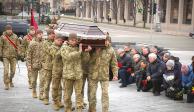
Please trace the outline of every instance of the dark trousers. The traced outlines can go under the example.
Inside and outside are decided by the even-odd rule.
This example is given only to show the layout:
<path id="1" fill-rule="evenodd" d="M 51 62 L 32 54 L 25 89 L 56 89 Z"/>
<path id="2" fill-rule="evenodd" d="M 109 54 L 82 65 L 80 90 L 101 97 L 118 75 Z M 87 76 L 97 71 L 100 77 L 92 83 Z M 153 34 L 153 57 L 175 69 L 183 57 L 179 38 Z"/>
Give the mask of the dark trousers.
<path id="1" fill-rule="evenodd" d="M 129 83 L 129 73 L 128 75 L 127 70 L 123 69 L 120 69 L 119 72 L 119 76 L 121 79 L 122 84 L 123 86 L 127 86 Z"/>
<path id="2" fill-rule="evenodd" d="M 160 93 L 161 89 L 162 80 L 158 79 L 156 80 L 155 78 L 153 81 L 152 79 L 153 89 L 153 90 L 154 95 L 156 93 Z"/>
<path id="3" fill-rule="evenodd" d="M 136 75 L 136 83 L 137 89 L 141 90 L 140 89 L 142 88 L 141 83 L 143 79 L 143 76 L 141 75 Z"/>

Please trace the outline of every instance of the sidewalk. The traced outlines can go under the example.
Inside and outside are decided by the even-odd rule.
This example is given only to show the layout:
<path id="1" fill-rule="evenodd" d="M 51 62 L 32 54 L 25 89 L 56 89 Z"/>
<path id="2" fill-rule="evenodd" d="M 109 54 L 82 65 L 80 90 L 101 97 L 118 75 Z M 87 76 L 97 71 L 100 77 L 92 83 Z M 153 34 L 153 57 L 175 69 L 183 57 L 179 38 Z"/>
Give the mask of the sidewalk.
<path id="1" fill-rule="evenodd" d="M 123 24 L 117 23 L 119 24 L 117 24 L 105 22 L 100 22 L 94 23 L 91 19 L 85 18 L 78 18 L 74 16 L 69 16 L 65 15 L 61 17 L 61 19 L 64 18 L 72 19 L 77 20 L 79 20 L 94 24 L 103 25 L 108 25 L 112 26 L 116 27 L 114 26 L 118 27 L 118 26 L 127 28 L 133 31 L 147 32 L 151 32 L 157 34 L 171 35 L 176 36 L 187 36 L 188 38 L 189 34 L 190 33 L 185 32 L 181 32 L 173 31 L 173 29 L 169 30 L 164 30 L 164 28 L 162 32 L 156 32 L 155 33 L 154 28 L 152 32 L 149 24 L 148 23 L 146 28 L 141 27 L 143 26 L 142 25 L 138 25 L 138 23 L 136 27 L 131 26 L 133 25 Z"/>

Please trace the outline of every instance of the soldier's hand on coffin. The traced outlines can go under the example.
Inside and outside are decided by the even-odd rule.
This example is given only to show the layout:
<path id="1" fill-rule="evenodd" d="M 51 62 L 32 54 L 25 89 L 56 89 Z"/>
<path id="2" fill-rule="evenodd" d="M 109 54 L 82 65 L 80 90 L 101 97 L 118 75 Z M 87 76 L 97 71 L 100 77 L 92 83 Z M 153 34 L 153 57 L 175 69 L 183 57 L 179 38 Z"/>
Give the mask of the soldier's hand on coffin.
<path id="1" fill-rule="evenodd" d="M 63 44 L 63 45 L 67 45 L 68 43 L 68 41 L 64 41 Z"/>
<path id="2" fill-rule="evenodd" d="M 85 52 L 88 52 L 92 50 L 92 48 L 89 44 L 86 50 L 85 48 Z"/>
<path id="3" fill-rule="evenodd" d="M 101 50 L 101 48 L 96 48 L 96 52 L 98 55 Z"/>
<path id="4" fill-rule="evenodd" d="M 79 51 L 82 52 L 83 51 L 82 48 L 82 44 L 80 42 L 79 47 Z"/>

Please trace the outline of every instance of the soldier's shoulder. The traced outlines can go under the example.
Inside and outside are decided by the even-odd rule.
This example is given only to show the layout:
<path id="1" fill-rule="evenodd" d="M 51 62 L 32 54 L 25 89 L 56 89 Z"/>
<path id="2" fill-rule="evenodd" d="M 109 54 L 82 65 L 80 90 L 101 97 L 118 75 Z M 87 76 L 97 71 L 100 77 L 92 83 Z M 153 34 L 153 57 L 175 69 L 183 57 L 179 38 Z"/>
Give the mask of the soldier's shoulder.
<path id="1" fill-rule="evenodd" d="M 23 40 L 27 40 L 28 36 L 29 35 L 25 35 L 23 38 Z"/>
<path id="2" fill-rule="evenodd" d="M 18 38 L 18 36 L 14 33 L 12 34 L 14 38 Z"/>
<path id="3" fill-rule="evenodd" d="M 38 43 L 36 41 L 32 40 L 29 45 L 30 46 L 36 46 Z"/>

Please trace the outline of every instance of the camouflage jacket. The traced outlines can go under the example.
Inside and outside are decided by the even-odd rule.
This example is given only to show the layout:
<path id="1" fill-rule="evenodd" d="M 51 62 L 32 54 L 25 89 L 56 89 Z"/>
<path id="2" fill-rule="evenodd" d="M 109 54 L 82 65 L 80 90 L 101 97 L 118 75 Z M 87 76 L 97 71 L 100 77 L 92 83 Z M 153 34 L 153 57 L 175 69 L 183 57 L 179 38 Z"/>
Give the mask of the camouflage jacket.
<path id="1" fill-rule="evenodd" d="M 62 47 L 57 46 L 53 44 L 50 48 L 50 51 L 49 52 L 51 57 L 52 63 L 52 77 L 59 78 L 63 77 L 62 76 L 63 66 L 62 58 L 61 56 L 60 49 Z"/>
<path id="2" fill-rule="evenodd" d="M 27 60 L 27 65 L 32 67 L 34 69 L 41 69 L 41 58 L 40 58 L 42 54 L 41 50 L 42 52 L 42 41 L 41 41 L 36 40 L 36 38 L 32 40 L 29 45 L 27 53 L 27 57 L 26 60 L 27 58 L 26 62 Z"/>
<path id="3" fill-rule="evenodd" d="M 29 35 L 24 36 L 23 40 L 21 42 L 21 48 L 22 52 L 21 56 L 24 57 L 26 57 L 27 53 L 28 47 L 33 38 L 35 38 L 35 37 L 28 34 Z"/>
<path id="4" fill-rule="evenodd" d="M 95 50 L 92 54 L 91 52 L 91 55 L 89 65 L 89 76 L 88 76 L 90 79 L 104 81 L 108 81 L 109 79 L 109 67 L 111 67 L 112 71 L 114 76 L 118 75 L 118 73 L 117 60 L 116 55 L 113 48 L 112 47 L 108 47 L 103 49 L 98 53 L 97 54 Z"/>
<path id="5" fill-rule="evenodd" d="M 15 49 L 14 46 L 10 43 L 6 37 L 6 33 L 4 32 L 2 36 L 0 38 L 0 57 L 7 58 L 13 58 L 11 57 L 16 58 L 19 54 L 20 46 L 20 42 L 16 34 L 13 33 L 10 37 L 9 35 L 9 39 L 15 44 L 18 49 L 16 51 L 16 47 Z"/>
<path id="6" fill-rule="evenodd" d="M 74 80 L 81 79 L 83 77 L 83 73 L 81 63 L 81 52 L 80 52 L 78 47 L 73 47 L 69 45 L 64 45 L 66 46 L 62 46 L 61 50 L 61 54 L 63 63 L 63 78 L 68 79 Z"/>
<path id="7" fill-rule="evenodd" d="M 41 58 L 42 68 L 48 70 L 52 70 L 51 58 L 49 54 L 49 48 L 52 44 L 52 41 L 48 40 L 44 40 L 43 42 L 42 49 L 42 53 Z"/>
<path id="8" fill-rule="evenodd" d="M 90 56 L 89 52 L 82 52 L 81 56 L 82 58 L 81 57 L 82 60 L 81 61 L 82 65 L 83 75 L 88 75 L 89 73 L 89 64 Z"/>

